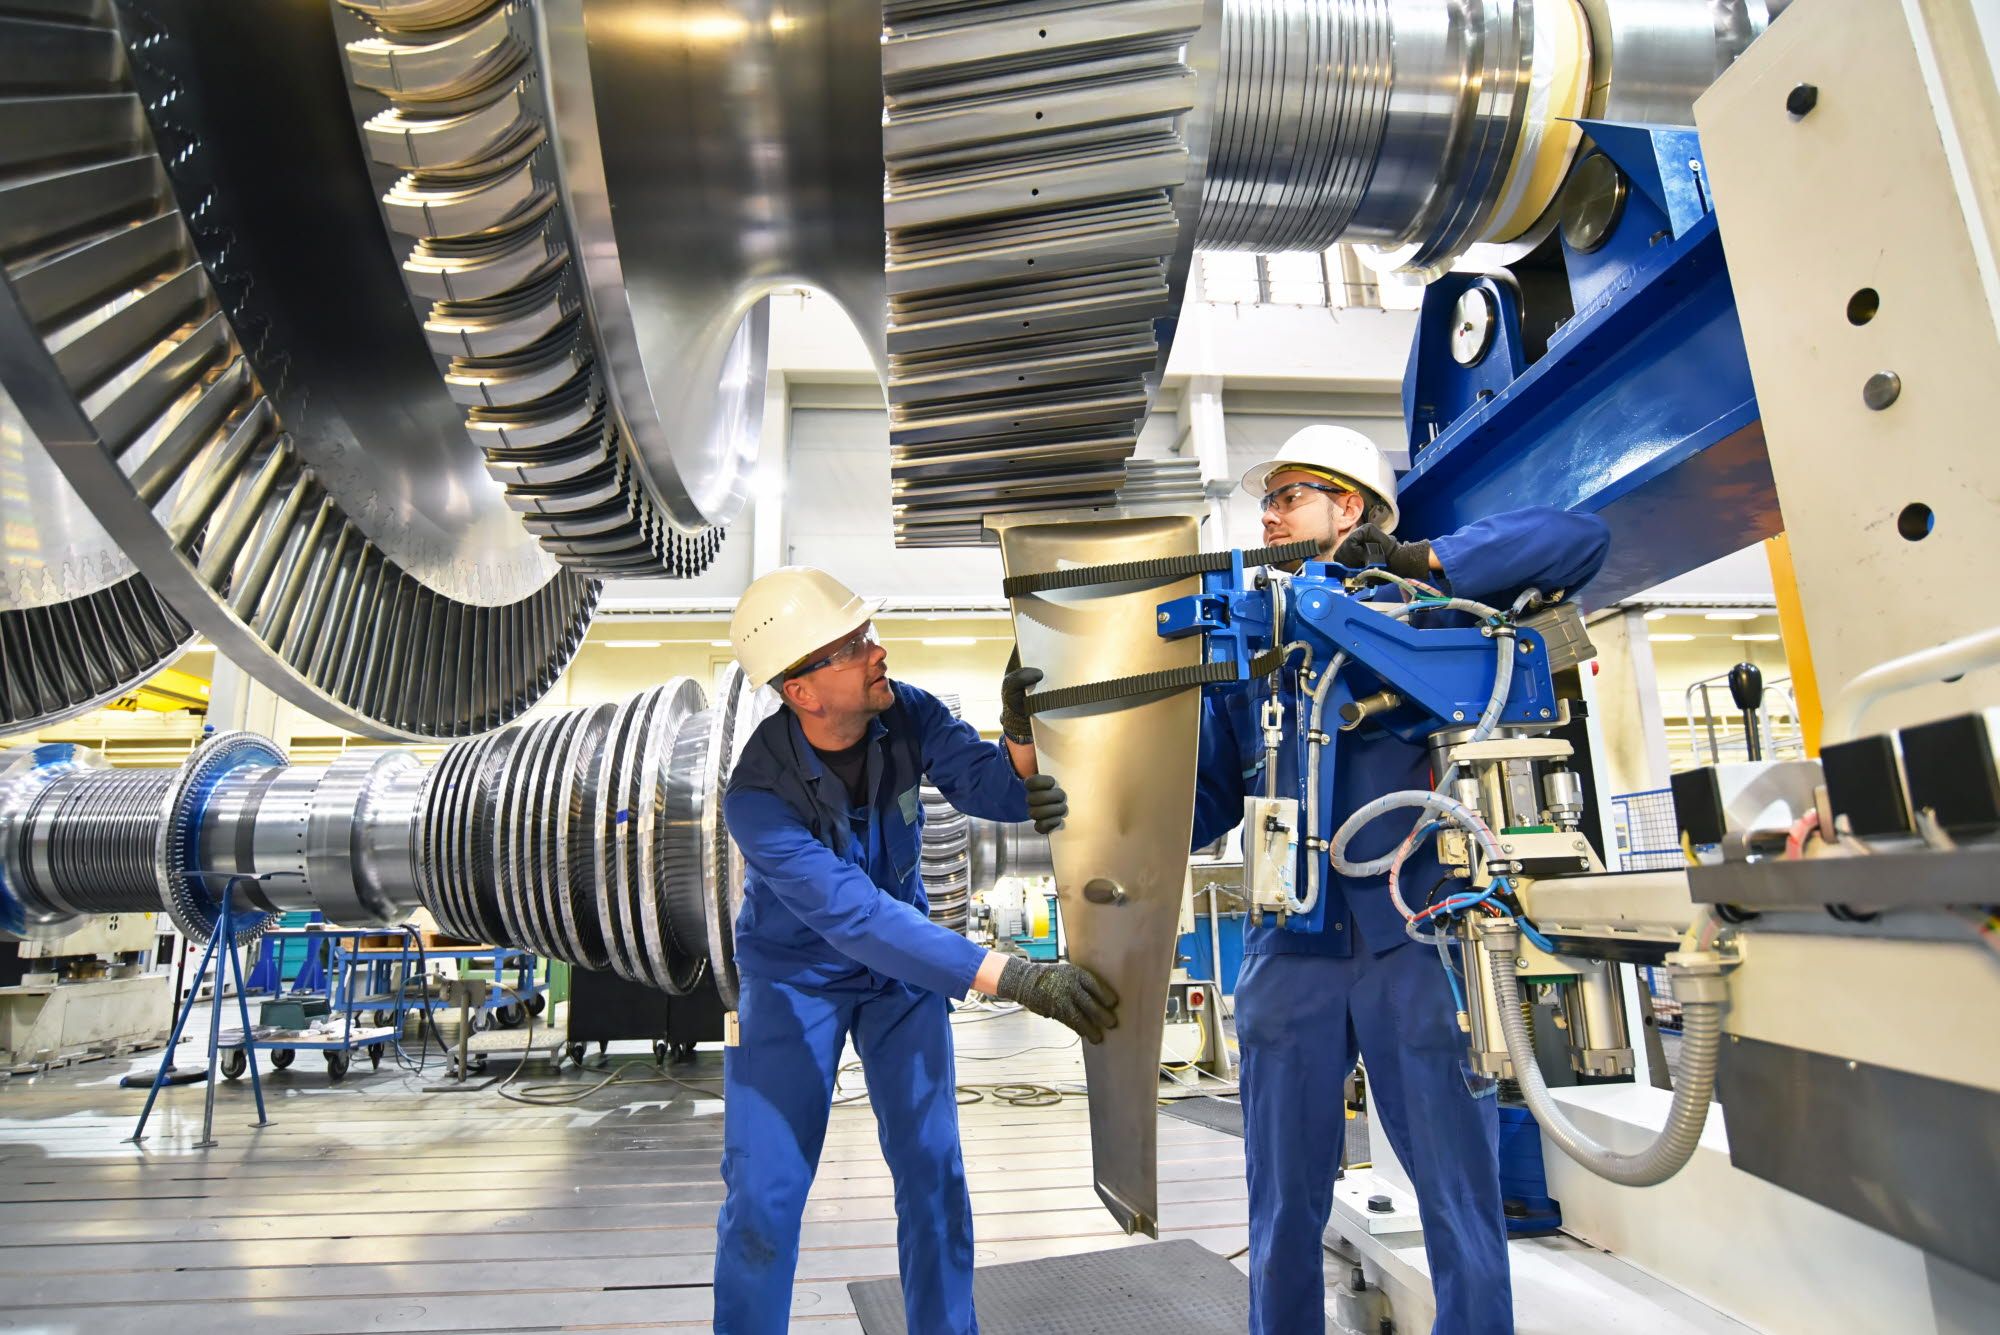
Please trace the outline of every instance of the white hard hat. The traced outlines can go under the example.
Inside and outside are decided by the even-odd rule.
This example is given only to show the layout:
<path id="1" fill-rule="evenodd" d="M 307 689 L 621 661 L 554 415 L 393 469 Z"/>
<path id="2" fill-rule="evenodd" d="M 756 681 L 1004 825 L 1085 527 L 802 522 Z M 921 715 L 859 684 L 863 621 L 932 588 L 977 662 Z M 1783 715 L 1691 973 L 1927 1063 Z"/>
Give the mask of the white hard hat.
<path id="1" fill-rule="evenodd" d="M 746 676 L 757 685 L 768 685 L 815 650 L 844 638 L 870 620 L 881 606 L 883 600 L 864 600 L 823 570 L 802 566 L 787 566 L 758 578 L 744 591 L 731 618 L 730 641 Z"/>
<path id="2" fill-rule="evenodd" d="M 1360 488 L 1388 506 L 1389 518 L 1380 526 L 1384 532 L 1393 532 L 1400 519 L 1394 470 L 1379 447 L 1359 430 L 1328 424 L 1313 424 L 1293 434 L 1271 461 L 1249 469 L 1241 480 L 1242 489 L 1260 499 L 1268 490 L 1268 480 L 1275 474 L 1290 469 L 1306 469 L 1325 473 Z"/>

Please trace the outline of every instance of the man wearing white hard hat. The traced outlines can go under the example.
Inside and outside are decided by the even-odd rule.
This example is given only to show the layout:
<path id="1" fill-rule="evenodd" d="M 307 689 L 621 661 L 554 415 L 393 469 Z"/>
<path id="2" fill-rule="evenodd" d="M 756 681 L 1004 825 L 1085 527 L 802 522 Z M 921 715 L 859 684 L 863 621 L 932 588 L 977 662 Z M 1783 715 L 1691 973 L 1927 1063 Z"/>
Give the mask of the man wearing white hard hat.
<path id="1" fill-rule="evenodd" d="M 1249 928 L 1236 996 L 1250 1207 L 1252 1329 L 1262 1335 L 1324 1329 L 1323 1233 L 1329 1218 L 1344 1133 L 1343 1087 L 1359 1056 L 1366 1061 L 1371 1110 L 1415 1185 L 1437 1308 L 1436 1331 L 1460 1335 L 1513 1330 L 1493 1084 L 1471 1073 L 1450 987 L 1435 951 L 1411 942 L 1382 877 L 1350 878 L 1333 872 L 1324 849 L 1308 849 L 1327 888 L 1325 931 L 1308 934 L 1267 925 Z M 1374 443 L 1351 429 L 1320 424 L 1297 432 L 1272 461 L 1248 471 L 1242 486 L 1260 501 L 1266 543 L 1317 542 L 1320 560 L 1351 567 L 1380 566 L 1405 579 L 1505 607 L 1529 587 L 1553 601 L 1592 578 L 1608 553 L 1608 529 L 1595 517 L 1540 507 L 1497 515 L 1431 540 L 1400 541 L 1394 470 Z M 1245 796 L 1263 791 L 1264 748 L 1254 711 L 1264 698 L 1245 688 L 1204 700 L 1194 846 L 1215 841 L 1242 820 Z M 1372 724 L 1342 734 L 1333 781 L 1322 784 L 1321 829 L 1337 829 L 1356 809 L 1387 792 L 1432 786 L 1427 751 Z M 1415 813 L 1379 819 L 1351 840 L 1350 859 L 1376 860 L 1405 842 Z M 1402 884 L 1429 890 L 1444 879 L 1429 841 L 1402 865 Z M 1460 613 L 1417 612 L 1413 625 L 1470 624 Z M 1288 750 L 1280 759 L 1279 791 L 1292 791 L 1294 762 Z M 1287 682 L 1279 697 L 1292 718 L 1300 703 Z M 1373 597 L 1403 596 L 1386 584 Z"/>
<path id="2" fill-rule="evenodd" d="M 871 622 L 880 602 L 861 599 L 822 570 L 789 566 L 754 581 L 734 611 L 730 639 L 747 677 L 782 693 L 784 706 L 757 726 L 732 772 L 723 813 L 746 864 L 744 903 L 736 923 L 739 1041 L 725 1056 L 724 1203 L 718 1222 L 714 1329 L 734 1335 L 774 1335 L 788 1327 L 802 1216 L 823 1141 L 841 1054 L 850 1035 L 859 1054 L 895 1191 L 900 1269 L 908 1330 L 950 1335 L 974 1331 L 972 1221 L 958 1135 L 949 999 L 979 990 L 1065 1024 L 1093 1043 L 1115 1024 L 1116 997 L 1100 979 L 1071 963 L 1041 964 L 992 952 L 929 920 L 920 874 L 922 782 L 927 780 L 961 811 L 997 821 L 1033 820 L 1044 834 L 1062 821 L 1067 801 L 1052 777 L 1038 775 L 1025 701 L 1040 672 L 1015 667 L 1002 682 L 1001 743 L 988 743 L 927 692 L 891 679 Z"/>

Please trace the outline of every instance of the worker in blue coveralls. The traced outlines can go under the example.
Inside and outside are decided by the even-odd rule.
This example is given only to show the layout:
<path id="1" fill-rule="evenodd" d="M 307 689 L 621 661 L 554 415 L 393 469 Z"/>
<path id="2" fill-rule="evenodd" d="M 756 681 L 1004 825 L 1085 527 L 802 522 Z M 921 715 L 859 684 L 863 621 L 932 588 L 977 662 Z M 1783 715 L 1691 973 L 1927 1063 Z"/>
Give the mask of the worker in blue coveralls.
<path id="1" fill-rule="evenodd" d="M 1309 934 L 1266 925 L 1250 928 L 1236 998 L 1250 1211 L 1251 1327 L 1261 1335 L 1324 1331 L 1323 1239 L 1342 1153 L 1344 1083 L 1359 1057 L 1365 1059 L 1372 1110 L 1415 1186 L 1433 1283 L 1437 1331 L 1458 1335 L 1513 1330 L 1510 1276 L 1497 1159 L 1497 1116 L 1492 1083 L 1471 1072 L 1450 989 L 1435 952 L 1410 941 L 1383 876 L 1351 880 L 1321 868 L 1329 889 L 1324 932 Z M 1321 558 L 1350 566 L 1376 565 L 1451 593 L 1505 606 L 1530 586 L 1551 600 L 1591 579 L 1607 555 L 1608 529 L 1595 517 L 1541 507 L 1500 514 L 1429 541 L 1399 542 L 1394 470 L 1371 440 L 1347 428 L 1316 424 L 1295 434 L 1272 461 L 1247 472 L 1241 485 L 1261 500 L 1264 538 L 1270 544 L 1316 540 Z M 1210 843 L 1241 822 L 1245 797 L 1262 791 L 1263 746 L 1255 714 L 1264 686 L 1214 693 L 1204 702 L 1194 844 Z M 1390 791 L 1431 788 L 1427 750 L 1381 731 L 1342 734 L 1319 828 L 1333 830 L 1363 804 Z M 1353 860 L 1382 857 L 1409 836 L 1415 812 L 1384 816 L 1352 839 Z M 1429 845 L 1403 865 L 1402 884 L 1424 887 L 1442 878 Z M 1386 584 L 1374 596 L 1401 597 Z M 1298 701 L 1281 697 L 1290 718 Z"/>
<path id="2" fill-rule="evenodd" d="M 724 805 L 727 827 L 746 863 L 744 899 L 737 922 L 738 1041 L 725 1052 L 724 1202 L 717 1226 L 714 1328 L 729 1335 L 772 1335 L 787 1330 L 804 1207 L 821 1151 L 843 1046 L 853 1037 L 894 1184 L 899 1261 L 908 1330 L 933 1335 L 974 1333 L 972 1214 L 960 1147 L 949 999 L 977 990 L 1062 1022 L 1093 1043 L 1115 1024 L 1116 995 L 1094 974 L 1070 963 L 1041 964 L 992 952 L 929 920 L 920 876 L 921 784 L 926 779 L 961 811 L 1000 822 L 1031 820 L 1045 834 L 1066 815 L 1066 798 L 1052 777 L 1038 774 L 1025 700 L 1040 671 L 1015 668 L 1002 680 L 1002 742 L 988 743 L 925 691 L 891 679 L 871 621 L 880 603 L 861 599 L 823 571 L 789 566 L 759 578 L 743 594 L 732 619 L 731 642 L 747 677 L 781 692 L 784 706 L 756 727 L 732 773 Z"/>

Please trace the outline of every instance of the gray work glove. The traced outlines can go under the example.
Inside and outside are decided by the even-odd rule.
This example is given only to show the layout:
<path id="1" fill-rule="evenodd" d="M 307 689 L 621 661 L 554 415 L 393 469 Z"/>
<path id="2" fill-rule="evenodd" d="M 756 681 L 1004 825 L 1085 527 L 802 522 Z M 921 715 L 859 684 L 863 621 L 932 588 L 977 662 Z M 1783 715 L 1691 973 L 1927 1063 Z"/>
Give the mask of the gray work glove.
<path id="1" fill-rule="evenodd" d="M 1068 810 L 1066 794 L 1052 775 L 1036 774 L 1025 779 L 1029 816 L 1037 833 L 1046 835 L 1061 826 Z"/>
<path id="2" fill-rule="evenodd" d="M 1093 1044 L 1102 1042 L 1105 1031 L 1116 1027 L 1116 992 L 1089 970 L 1068 962 L 1049 964 L 1037 963 L 1018 957 L 1009 957 L 999 978 L 997 994 L 1000 999 L 1015 1002 L 1035 1014 L 1059 1021 Z"/>
<path id="3" fill-rule="evenodd" d="M 1021 667 L 1019 651 L 1017 646 L 1010 656 L 1008 667 L 1001 686 L 1001 706 L 1000 729 L 1004 737 L 1020 745 L 1033 745 L 1033 736 L 1027 704 L 1029 690 L 1043 679 L 1042 670 Z"/>
<path id="4" fill-rule="evenodd" d="M 1335 552 L 1334 562 L 1353 569 L 1374 566 L 1384 567 L 1391 573 L 1406 579 L 1430 582 L 1435 572 L 1430 569 L 1431 546 L 1425 541 L 1402 543 L 1372 524 L 1364 523 L 1352 529 Z"/>

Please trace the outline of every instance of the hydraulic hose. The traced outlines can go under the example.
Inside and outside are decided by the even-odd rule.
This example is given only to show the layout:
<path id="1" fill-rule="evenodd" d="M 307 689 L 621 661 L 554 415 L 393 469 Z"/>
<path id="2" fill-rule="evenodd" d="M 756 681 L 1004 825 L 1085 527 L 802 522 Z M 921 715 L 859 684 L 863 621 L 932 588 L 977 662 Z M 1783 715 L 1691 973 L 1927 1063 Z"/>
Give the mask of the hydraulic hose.
<path id="1" fill-rule="evenodd" d="M 1516 1081 L 1538 1125 L 1575 1162 L 1607 1180 L 1633 1187 L 1660 1185 L 1687 1163 L 1697 1146 L 1713 1095 L 1727 994 L 1718 959 L 1712 956 L 1692 968 L 1671 967 L 1675 996 L 1683 1006 L 1683 1036 L 1671 1103 L 1665 1127 L 1643 1150 L 1626 1154 L 1604 1146 L 1572 1123 L 1552 1098 L 1536 1060 L 1524 1012 L 1516 966 L 1520 930 L 1508 921 L 1494 921 L 1481 924 L 1501 1026 Z"/>

